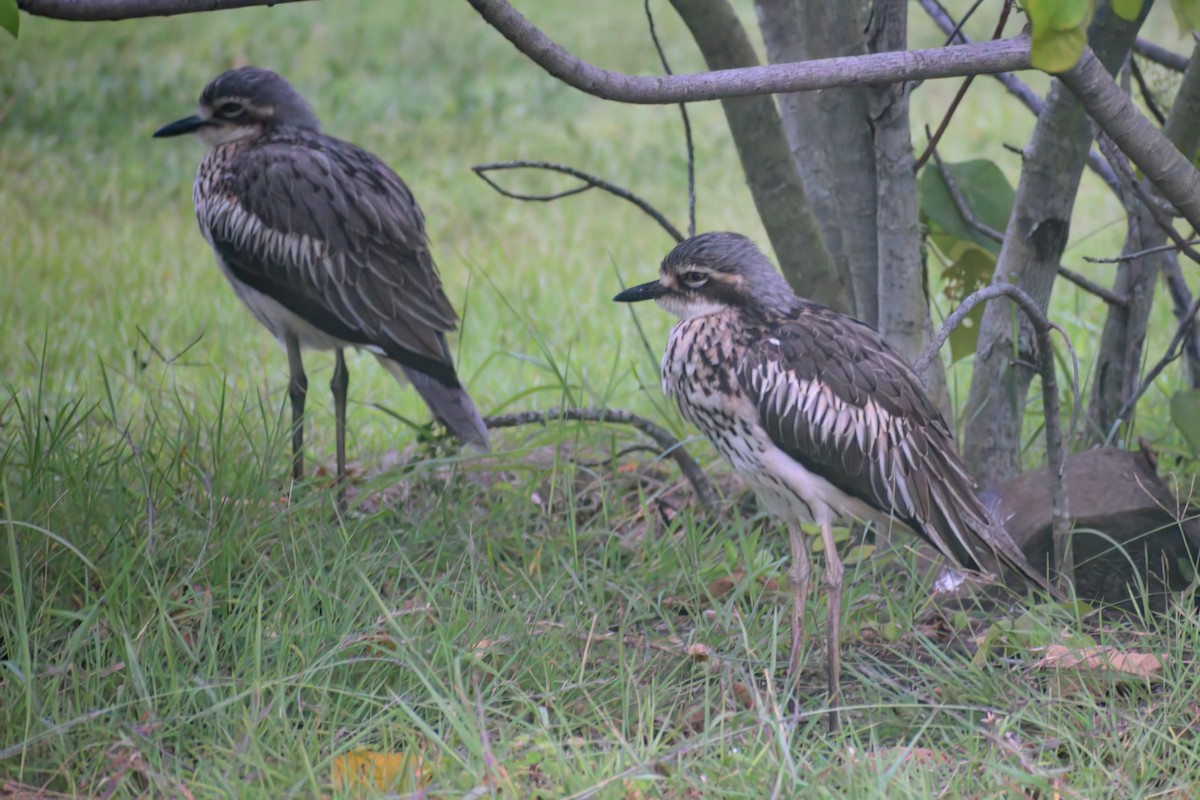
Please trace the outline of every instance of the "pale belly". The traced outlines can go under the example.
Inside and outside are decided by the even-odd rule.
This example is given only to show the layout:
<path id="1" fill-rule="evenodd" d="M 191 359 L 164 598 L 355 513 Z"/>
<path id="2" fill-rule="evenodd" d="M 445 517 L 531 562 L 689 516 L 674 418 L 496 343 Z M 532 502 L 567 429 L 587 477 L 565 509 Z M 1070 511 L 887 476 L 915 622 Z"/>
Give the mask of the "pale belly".
<path id="1" fill-rule="evenodd" d="M 286 347 L 285 337 L 289 335 L 294 336 L 303 350 L 326 350 L 354 348 L 359 346 L 325 333 L 275 300 L 234 277 L 221 258 L 217 255 L 218 264 L 236 294 L 259 322 Z M 381 349 L 368 346 L 363 349 L 382 354 Z"/>

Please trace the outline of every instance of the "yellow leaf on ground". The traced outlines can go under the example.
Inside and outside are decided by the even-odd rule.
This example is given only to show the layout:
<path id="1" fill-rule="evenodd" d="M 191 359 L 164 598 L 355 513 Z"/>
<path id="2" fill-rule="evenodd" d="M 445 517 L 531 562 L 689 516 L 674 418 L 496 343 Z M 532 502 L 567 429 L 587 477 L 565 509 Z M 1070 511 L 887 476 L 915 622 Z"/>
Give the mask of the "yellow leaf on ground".
<path id="1" fill-rule="evenodd" d="M 427 786 L 431 778 L 431 770 L 419 752 L 379 752 L 366 749 L 356 749 L 333 759 L 332 781 L 334 788 L 339 791 L 360 787 L 400 793 L 414 793 Z"/>
<path id="2" fill-rule="evenodd" d="M 1046 647 L 1044 657 L 1038 666 L 1066 669 L 1106 671 L 1110 670 L 1149 679 L 1155 678 L 1160 675 L 1168 656 L 1149 653 L 1124 652 L 1112 647 L 1096 648 L 1072 649 L 1062 645 L 1052 644 Z"/>

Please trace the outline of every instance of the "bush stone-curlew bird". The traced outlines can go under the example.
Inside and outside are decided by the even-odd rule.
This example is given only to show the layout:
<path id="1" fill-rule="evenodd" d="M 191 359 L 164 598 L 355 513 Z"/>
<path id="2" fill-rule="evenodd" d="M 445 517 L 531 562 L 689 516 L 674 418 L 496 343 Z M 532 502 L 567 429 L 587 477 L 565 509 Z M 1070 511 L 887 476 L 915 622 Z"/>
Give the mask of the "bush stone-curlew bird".
<path id="1" fill-rule="evenodd" d="M 378 157 L 350 143 L 325 135 L 309 103 L 280 75 L 264 69 L 245 67 L 220 74 L 204 88 L 195 114 L 158 129 L 155 138 L 194 133 L 212 148 L 200 164 L 192 191 L 199 226 L 236 294 L 286 349 L 290 373 L 289 389 L 293 418 L 293 478 L 303 477 L 303 419 L 307 382 L 301 358 L 301 349 L 335 350 L 335 367 L 331 383 L 335 407 L 338 482 L 345 479 L 345 413 L 348 379 L 343 349 L 353 347 L 369 351 L 397 380 L 411 382 L 435 416 L 463 443 L 487 450 L 488 431 L 456 373 L 444 334 L 456 328 L 457 316 L 445 294 L 429 246 L 423 214 L 406 184 Z"/>
<path id="2" fill-rule="evenodd" d="M 663 391 L 675 399 L 684 417 L 702 430 L 775 515 L 788 522 L 792 556 L 792 646 L 789 675 L 797 675 L 810 568 L 801 522 L 819 525 L 826 557 L 825 581 L 828 599 L 827 670 L 831 710 L 837 708 L 840 667 L 838 650 L 843 569 L 831 531 L 835 519 L 898 520 L 952 561 L 972 570 L 991 571 L 1006 565 L 1040 588 L 1050 588 L 975 494 L 975 484 L 956 449 L 950 429 L 904 360 L 868 324 L 797 296 L 761 251 L 743 235 L 716 232 L 699 235 L 680 244 L 663 259 L 658 279 L 623 291 L 613 299 L 622 302 L 653 300 L 682 319 L 671 331 L 662 362 Z M 835 710 L 829 724 L 838 725 Z"/>

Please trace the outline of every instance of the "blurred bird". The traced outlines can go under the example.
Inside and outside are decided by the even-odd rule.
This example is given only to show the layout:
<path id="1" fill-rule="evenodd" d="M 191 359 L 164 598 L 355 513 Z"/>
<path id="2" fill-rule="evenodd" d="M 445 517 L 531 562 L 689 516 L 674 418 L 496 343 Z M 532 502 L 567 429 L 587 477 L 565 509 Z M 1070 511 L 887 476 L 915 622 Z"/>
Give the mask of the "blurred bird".
<path id="1" fill-rule="evenodd" d="M 307 386 L 301 349 L 335 350 L 335 368 L 331 382 L 336 418 L 337 475 L 340 487 L 345 479 L 345 406 L 349 379 L 343 349 L 354 346 L 372 353 L 397 380 L 411 382 L 435 416 L 463 443 L 487 451 L 488 431 L 456 373 L 444 334 L 456 328 L 457 316 L 445 294 L 430 251 L 423 214 L 406 184 L 378 157 L 350 143 L 325 135 L 309 103 L 280 75 L 262 68 L 244 67 L 220 74 L 203 89 L 195 114 L 166 125 L 153 134 L 157 138 L 193 133 L 212 148 L 199 165 L 192 194 L 201 231 L 215 252 L 218 265 L 250 312 L 286 347 L 290 372 L 289 391 L 293 415 L 293 478 L 303 477 L 303 415 Z"/>
<path id="2" fill-rule="evenodd" d="M 659 279 L 621 291 L 614 299 L 622 303 L 652 300 L 683 319 L 672 328 L 662 362 L 663 391 L 674 397 L 684 417 L 701 429 L 774 514 L 788 523 L 792 554 L 792 648 L 788 676 L 797 676 L 811 566 L 800 523 L 817 523 L 823 539 L 828 607 L 827 668 L 832 727 L 836 728 L 840 671 L 839 642 L 843 570 L 831 529 L 835 520 L 900 521 L 946 557 L 968 569 L 989 572 L 1002 565 L 1049 592 L 1048 585 L 977 496 L 973 480 L 954 445 L 952 432 L 905 361 L 868 325 L 825 306 L 798 297 L 757 246 L 740 234 L 716 232 L 698 235 L 677 245 L 661 263 Z"/>

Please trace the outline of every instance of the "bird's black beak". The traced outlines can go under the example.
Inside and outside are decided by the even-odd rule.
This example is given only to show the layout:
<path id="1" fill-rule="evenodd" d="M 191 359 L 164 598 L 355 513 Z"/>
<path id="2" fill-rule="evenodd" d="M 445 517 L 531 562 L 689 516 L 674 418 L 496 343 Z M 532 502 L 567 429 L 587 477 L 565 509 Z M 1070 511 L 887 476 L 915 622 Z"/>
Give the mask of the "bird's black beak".
<path id="1" fill-rule="evenodd" d="M 628 288 L 618 294 L 612 299 L 616 302 L 624 302 L 628 303 L 656 299 L 666 295 L 669 290 L 658 279 L 646 283 Z"/>
<path id="2" fill-rule="evenodd" d="M 153 138 L 162 138 L 173 137 L 194 132 L 203 126 L 208 122 L 197 115 L 193 115 L 176 121 L 162 127 L 153 134 Z"/>

